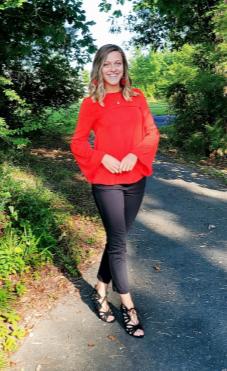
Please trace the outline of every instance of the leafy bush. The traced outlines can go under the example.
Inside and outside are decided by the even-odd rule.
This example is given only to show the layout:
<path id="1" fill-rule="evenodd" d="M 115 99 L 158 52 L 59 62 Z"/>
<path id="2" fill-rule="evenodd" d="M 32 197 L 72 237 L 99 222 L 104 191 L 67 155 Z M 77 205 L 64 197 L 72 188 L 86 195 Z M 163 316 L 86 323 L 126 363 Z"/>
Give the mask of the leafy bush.
<path id="1" fill-rule="evenodd" d="M 41 182 L 32 183 L 26 186 L 26 182 L 13 180 L 10 167 L 0 166 L 0 195 L 1 195 L 0 208 L 0 277 L 5 278 L 12 274 L 26 272 L 28 269 L 37 267 L 48 261 L 54 261 L 73 275 L 75 275 L 79 272 L 75 269 L 76 263 L 73 256 L 68 250 L 64 251 L 64 240 L 61 244 L 62 227 L 69 215 L 66 205 L 59 195 L 52 192 L 43 186 Z"/>
<path id="2" fill-rule="evenodd" d="M 225 122 L 226 112 L 226 98 L 223 93 L 225 82 L 224 77 L 216 73 L 204 71 L 199 71 L 196 78 L 185 84 L 176 84 L 169 87 L 168 94 L 176 115 L 175 124 L 175 134 L 172 138 L 174 144 L 187 151 L 207 156 L 211 151 L 220 147 L 227 149 L 226 134 Z"/>
<path id="3" fill-rule="evenodd" d="M 35 237 L 32 232 L 30 226 L 29 229 L 24 228 L 24 233 L 20 235 L 15 229 L 10 228 L 5 232 L 3 237 L 0 240 L 0 279 L 6 279 L 9 275 L 17 273 L 22 273 L 29 270 L 30 267 L 34 267 L 40 265 L 44 262 L 51 258 L 51 254 L 47 248 L 40 251 L 38 247 L 40 239 Z"/>
<path id="4" fill-rule="evenodd" d="M 195 132 L 191 134 L 188 139 L 185 140 L 184 145 L 184 149 L 188 152 L 197 155 L 205 154 L 206 148 L 206 138 L 202 132 Z"/>
<path id="5" fill-rule="evenodd" d="M 11 302 L 15 299 L 16 295 L 20 296 L 20 291 L 22 288 L 22 283 L 13 284 L 10 280 L 5 280 L 5 283 L 3 280 L 0 289 L 0 369 L 7 366 L 7 360 L 5 356 L 4 352 L 13 351 L 17 349 L 17 340 L 23 338 L 25 334 L 25 330 L 19 325 L 20 317 L 11 308 Z"/>
<path id="6" fill-rule="evenodd" d="M 0 368 L 6 365 L 6 361 L 3 352 L 14 351 L 17 347 L 17 340 L 23 337 L 26 332 L 18 325 L 20 318 L 11 310 L 12 302 L 26 291 L 26 286 L 23 281 L 23 274 L 53 259 L 53 253 L 58 253 L 57 240 L 58 230 L 57 223 L 62 219 L 53 209 L 50 200 L 50 196 L 45 193 L 40 187 L 34 188 L 25 187 L 23 182 L 15 181 L 12 177 L 10 168 L 2 164 L 0 167 Z M 70 261 L 68 264 L 70 269 Z"/>
<path id="7" fill-rule="evenodd" d="M 215 150 L 217 150 L 217 153 L 221 156 L 227 155 L 227 133 L 222 126 L 218 123 L 217 123 L 213 126 L 212 126 L 208 124 L 206 126 L 206 132 L 209 142 L 209 149 L 211 152 Z"/>
<path id="8" fill-rule="evenodd" d="M 25 330 L 20 326 L 18 324 L 19 320 L 20 322 L 20 317 L 13 311 L 5 311 L 0 313 L 0 356 L 2 350 L 5 351 L 13 351 L 17 349 L 17 340 L 23 338 L 25 334 Z"/>
<path id="9" fill-rule="evenodd" d="M 65 109 L 66 108 L 61 108 L 57 110 L 50 109 L 46 110 L 45 125 L 42 125 L 42 131 L 46 133 L 63 134 L 71 134 L 74 128 L 75 128 L 75 124 L 78 114 L 80 105 L 80 101 L 78 102 L 73 104 L 69 107 Z"/>
<path id="10" fill-rule="evenodd" d="M 214 22 L 216 23 L 217 43 L 203 43 L 194 45 L 184 44 L 179 50 L 148 51 L 145 56 L 140 49 L 136 52 L 131 63 L 131 70 L 133 81 L 137 86 L 142 88 L 147 94 L 159 99 L 168 99 L 169 105 L 176 116 L 175 123 L 170 139 L 174 146 L 178 146 L 185 151 L 204 156 L 209 156 L 211 151 L 218 150 L 225 153 L 227 146 L 227 142 L 226 138 L 227 132 L 226 122 L 227 114 L 226 77 L 226 73 L 224 67 L 226 64 L 226 54 L 227 48 L 226 29 L 224 26 L 223 16 L 226 17 L 226 13 L 227 5 L 217 6 Z"/>

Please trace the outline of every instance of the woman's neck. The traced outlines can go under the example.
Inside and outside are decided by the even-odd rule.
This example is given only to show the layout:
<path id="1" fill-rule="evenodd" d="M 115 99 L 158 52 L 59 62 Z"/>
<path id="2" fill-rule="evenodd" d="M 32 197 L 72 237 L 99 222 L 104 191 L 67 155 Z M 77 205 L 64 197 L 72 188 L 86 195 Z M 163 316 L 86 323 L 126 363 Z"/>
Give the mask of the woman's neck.
<path id="1" fill-rule="evenodd" d="M 121 89 L 120 85 L 112 86 L 106 85 L 105 88 L 106 93 L 111 93 L 120 92 L 121 90 Z"/>

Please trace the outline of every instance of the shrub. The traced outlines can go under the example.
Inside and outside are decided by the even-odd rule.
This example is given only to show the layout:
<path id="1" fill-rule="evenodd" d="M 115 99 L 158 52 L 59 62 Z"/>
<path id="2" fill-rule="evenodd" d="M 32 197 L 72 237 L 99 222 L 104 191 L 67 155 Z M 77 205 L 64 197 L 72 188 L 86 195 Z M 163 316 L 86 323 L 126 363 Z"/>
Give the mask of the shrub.
<path id="1" fill-rule="evenodd" d="M 216 149 L 223 146 L 223 137 L 225 137 L 226 98 L 223 93 L 224 85 L 225 84 L 223 76 L 210 72 L 199 71 L 195 79 L 184 85 L 179 83 L 169 87 L 168 93 L 176 115 L 175 124 L 175 133 L 174 144 L 188 151 L 194 152 L 198 154 L 208 155 L 212 149 Z"/>
<path id="2" fill-rule="evenodd" d="M 202 132 L 193 132 L 187 140 L 186 138 L 184 145 L 184 149 L 188 152 L 192 153 L 196 155 L 205 155 L 207 142 L 206 138 Z"/>
<path id="3" fill-rule="evenodd" d="M 217 150 L 221 157 L 222 156 L 227 154 L 227 133 L 221 125 L 217 122 L 214 126 L 212 126 L 208 124 L 206 126 L 206 133 L 209 139 L 209 149 L 211 152 L 215 150 Z"/>

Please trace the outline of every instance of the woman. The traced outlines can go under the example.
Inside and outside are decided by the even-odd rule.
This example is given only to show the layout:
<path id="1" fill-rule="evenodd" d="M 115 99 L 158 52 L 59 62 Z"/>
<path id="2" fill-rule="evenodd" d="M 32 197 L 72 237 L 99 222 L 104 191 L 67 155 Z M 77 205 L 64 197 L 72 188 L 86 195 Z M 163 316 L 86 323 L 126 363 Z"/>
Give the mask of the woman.
<path id="1" fill-rule="evenodd" d="M 91 81 L 89 86 L 90 96 L 84 99 L 81 105 L 76 129 L 71 142 L 71 150 L 83 174 L 92 185 L 92 192 L 106 232 L 107 240 L 97 276 L 98 280 L 93 293 L 93 298 L 98 315 L 104 322 L 113 322 L 115 318 L 109 306 L 107 299 L 107 289 L 111 280 L 115 291 L 119 292 L 121 303 L 121 310 L 126 331 L 130 335 L 140 338 L 144 336 L 144 331 L 129 291 L 126 262 L 126 239 L 127 233 L 136 216 L 142 201 L 147 176 L 152 175 L 152 165 L 158 146 L 159 134 L 143 94 L 140 90 L 131 87 L 126 56 L 119 46 L 108 44 L 101 47 L 97 52 L 94 59 L 91 74 Z M 92 129 L 95 134 L 94 148 L 88 142 L 89 134 Z"/>

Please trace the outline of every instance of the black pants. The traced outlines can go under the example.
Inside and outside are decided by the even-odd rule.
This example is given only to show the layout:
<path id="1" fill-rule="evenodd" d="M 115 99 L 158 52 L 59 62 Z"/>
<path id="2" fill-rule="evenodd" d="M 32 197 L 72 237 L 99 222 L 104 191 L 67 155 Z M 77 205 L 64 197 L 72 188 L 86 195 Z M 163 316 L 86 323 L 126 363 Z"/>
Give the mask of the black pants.
<path id="1" fill-rule="evenodd" d="M 143 198 L 146 181 L 145 177 L 135 183 L 131 184 L 108 185 L 96 184 L 92 184 L 92 192 L 97 206 L 100 213 L 107 237 L 107 241 L 98 272 L 97 276 L 99 280 L 107 284 L 112 280 L 113 287 L 119 294 L 125 294 L 129 292 L 127 269 L 126 262 L 126 243 L 127 233 L 137 214 Z"/>

